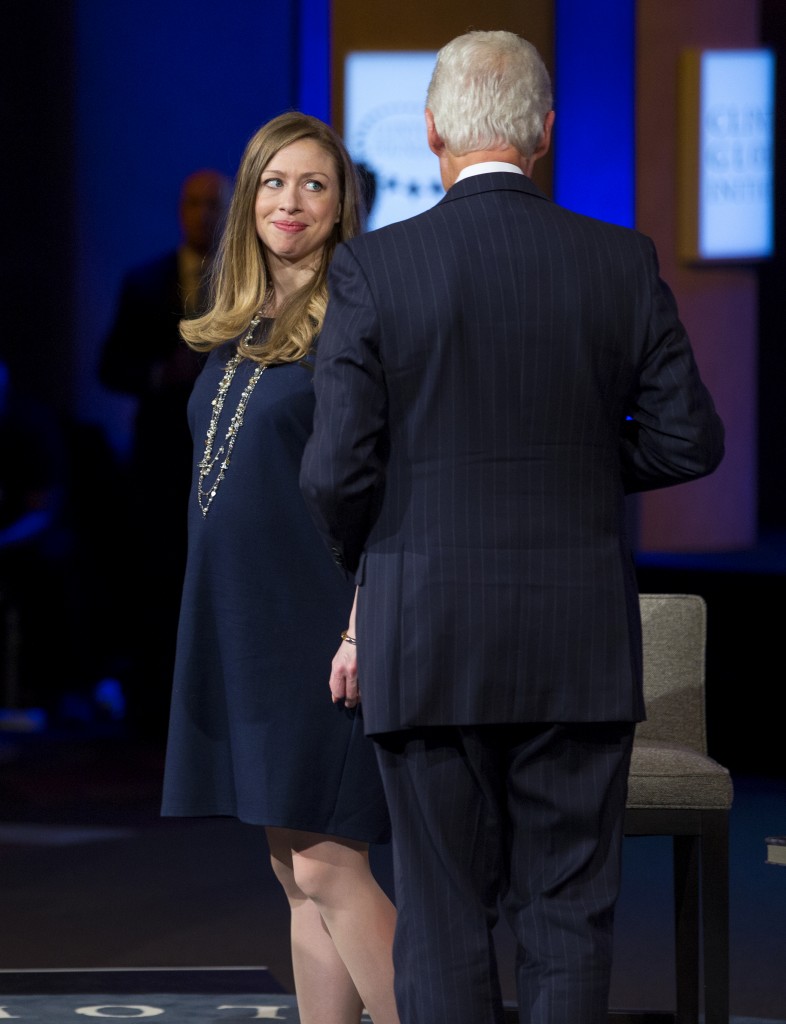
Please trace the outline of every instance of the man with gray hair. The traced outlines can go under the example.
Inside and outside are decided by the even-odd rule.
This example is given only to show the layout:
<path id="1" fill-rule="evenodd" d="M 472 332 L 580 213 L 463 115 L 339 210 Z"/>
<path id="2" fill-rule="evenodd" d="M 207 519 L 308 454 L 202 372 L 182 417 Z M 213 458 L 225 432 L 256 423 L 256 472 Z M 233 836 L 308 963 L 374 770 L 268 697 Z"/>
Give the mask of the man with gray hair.
<path id="1" fill-rule="evenodd" d="M 329 306 L 316 357 L 316 424 L 302 464 L 301 489 L 337 561 L 358 583 L 357 607 L 330 674 L 332 698 L 354 708 L 361 696 L 365 730 L 375 738 L 393 825 L 398 924 L 394 951 L 397 996 L 402 1024 L 499 1024 L 504 1018 L 492 933 L 500 905 L 518 943 L 517 983 L 521 1024 L 605 1024 L 628 770 L 635 723 L 644 716 L 638 595 L 625 514 L 625 493 L 692 480 L 715 470 L 723 455 L 723 432 L 649 238 L 575 214 L 552 203 L 530 180 L 534 164 L 549 148 L 554 117 L 548 73 L 533 46 L 509 32 L 472 32 L 441 49 L 427 97 L 426 130 L 448 194 L 433 210 L 339 246 L 331 266 Z"/>

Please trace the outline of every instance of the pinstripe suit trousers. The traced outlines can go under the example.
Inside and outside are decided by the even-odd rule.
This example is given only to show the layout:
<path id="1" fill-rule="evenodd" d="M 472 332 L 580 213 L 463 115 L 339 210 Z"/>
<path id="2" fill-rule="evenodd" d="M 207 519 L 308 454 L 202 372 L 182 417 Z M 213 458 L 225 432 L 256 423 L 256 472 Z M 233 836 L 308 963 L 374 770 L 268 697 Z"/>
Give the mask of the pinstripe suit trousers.
<path id="1" fill-rule="evenodd" d="M 504 1018 L 492 931 L 501 909 L 517 938 L 517 984 L 521 1024 L 606 1024 L 612 949 L 613 912 L 619 888 L 622 827 L 634 726 L 630 723 L 582 724 L 429 727 L 376 736 L 378 756 L 393 824 L 396 897 L 399 915 L 394 948 L 396 995 L 403 1024 L 501 1024 Z"/>

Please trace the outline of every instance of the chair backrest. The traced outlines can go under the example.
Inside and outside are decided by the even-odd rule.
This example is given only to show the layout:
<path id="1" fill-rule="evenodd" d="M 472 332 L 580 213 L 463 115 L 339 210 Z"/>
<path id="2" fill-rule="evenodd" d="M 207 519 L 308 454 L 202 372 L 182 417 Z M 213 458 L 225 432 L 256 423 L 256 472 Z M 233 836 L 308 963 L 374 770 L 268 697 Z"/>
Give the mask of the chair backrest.
<path id="1" fill-rule="evenodd" d="M 644 685 L 647 720 L 637 725 L 637 737 L 643 739 L 669 741 L 707 754 L 705 710 L 705 689 L 706 603 L 701 596 L 687 594 L 641 594 L 640 601 L 642 622 Z"/>

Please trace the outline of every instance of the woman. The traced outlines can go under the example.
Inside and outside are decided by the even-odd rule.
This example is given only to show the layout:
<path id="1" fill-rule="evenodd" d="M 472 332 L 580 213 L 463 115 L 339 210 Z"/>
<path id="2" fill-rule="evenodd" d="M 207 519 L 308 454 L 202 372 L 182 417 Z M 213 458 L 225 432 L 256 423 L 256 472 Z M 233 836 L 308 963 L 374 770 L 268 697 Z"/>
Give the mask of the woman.
<path id="1" fill-rule="evenodd" d="M 368 843 L 388 840 L 388 818 L 371 742 L 364 737 L 355 681 L 354 646 L 344 639 L 335 658 L 348 682 L 345 698 L 330 702 L 325 684 L 339 637 L 351 622 L 352 588 L 341 579 L 312 524 L 297 486 L 301 454 L 311 429 L 314 398 L 309 359 L 326 310 L 326 272 L 335 246 L 358 231 L 358 189 L 353 166 L 337 135 L 319 119 L 289 112 L 262 126 L 246 147 L 214 269 L 212 306 L 204 316 L 181 322 L 181 334 L 194 350 L 210 353 L 189 403 L 189 421 L 195 445 L 195 468 L 189 512 L 189 551 L 179 630 L 163 800 L 164 815 L 231 815 L 266 828 L 273 867 L 291 906 L 293 971 L 302 1024 L 348 1024 L 359 1020 L 364 1004 L 376 1024 L 396 1024 L 391 951 L 396 912 L 369 870 Z"/>

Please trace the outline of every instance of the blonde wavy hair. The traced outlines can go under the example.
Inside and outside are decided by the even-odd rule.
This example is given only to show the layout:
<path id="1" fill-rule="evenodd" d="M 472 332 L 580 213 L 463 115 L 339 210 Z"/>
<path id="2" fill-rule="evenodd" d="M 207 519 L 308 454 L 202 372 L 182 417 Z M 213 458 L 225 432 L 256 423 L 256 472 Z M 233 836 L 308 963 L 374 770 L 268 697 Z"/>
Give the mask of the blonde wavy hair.
<path id="1" fill-rule="evenodd" d="M 263 306 L 270 282 L 264 249 L 257 235 L 255 221 L 255 202 L 263 170 L 280 150 L 295 142 L 306 139 L 315 141 L 333 158 L 339 180 L 341 216 L 324 247 L 319 266 L 313 278 L 289 298 L 279 310 L 263 344 L 255 345 L 241 338 L 237 350 L 245 357 L 264 364 L 298 362 L 308 355 L 323 322 L 327 304 L 327 270 L 336 246 L 359 232 L 360 188 L 354 164 L 336 132 L 319 119 L 299 112 L 288 112 L 277 117 L 260 128 L 248 143 L 241 161 L 225 226 L 210 275 L 210 301 L 208 310 L 201 316 L 180 320 L 180 334 L 192 349 L 207 352 L 242 334 Z"/>

